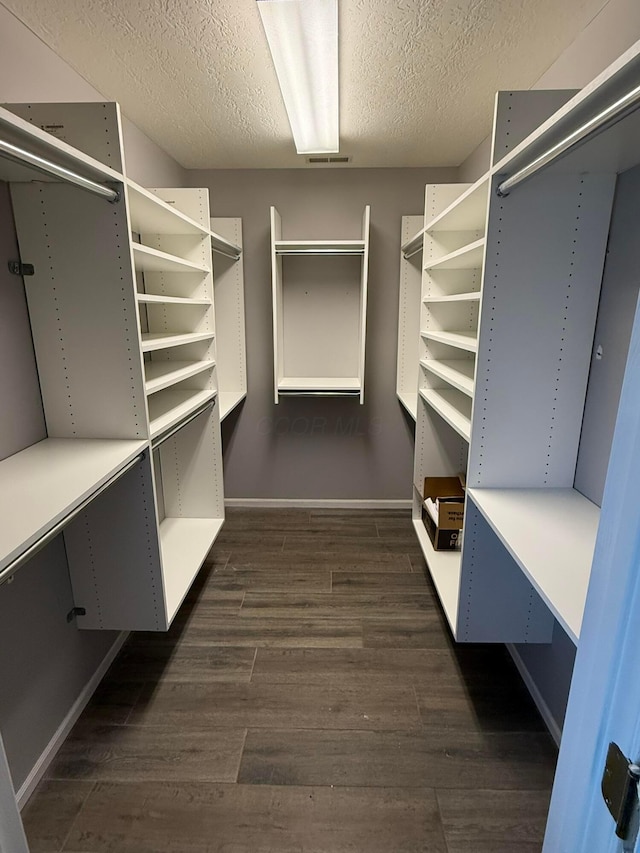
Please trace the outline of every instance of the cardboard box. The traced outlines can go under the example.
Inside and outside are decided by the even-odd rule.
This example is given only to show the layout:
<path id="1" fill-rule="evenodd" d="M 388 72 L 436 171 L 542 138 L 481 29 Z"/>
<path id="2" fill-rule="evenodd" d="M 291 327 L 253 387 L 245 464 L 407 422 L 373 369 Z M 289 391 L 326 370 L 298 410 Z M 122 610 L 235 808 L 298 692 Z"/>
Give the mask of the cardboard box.
<path id="1" fill-rule="evenodd" d="M 465 491 L 460 477 L 426 477 L 424 485 L 424 502 L 428 497 L 434 501 L 438 500 L 438 523 L 434 520 L 423 502 L 422 513 L 422 519 L 431 541 L 435 550 L 453 550 L 460 547 L 463 524 Z"/>

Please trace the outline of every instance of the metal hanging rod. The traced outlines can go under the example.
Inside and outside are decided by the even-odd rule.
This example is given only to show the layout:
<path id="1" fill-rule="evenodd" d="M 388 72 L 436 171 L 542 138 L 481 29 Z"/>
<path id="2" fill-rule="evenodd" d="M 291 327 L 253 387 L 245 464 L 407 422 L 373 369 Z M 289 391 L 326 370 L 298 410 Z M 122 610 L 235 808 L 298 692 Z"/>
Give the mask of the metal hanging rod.
<path id="1" fill-rule="evenodd" d="M 242 249 L 234 244 L 228 243 L 222 238 L 214 232 L 210 232 L 212 252 L 222 255 L 236 261 L 240 259 L 242 253 Z"/>
<path id="2" fill-rule="evenodd" d="M 210 408 L 214 407 L 216 402 L 216 397 L 203 404 L 188 416 L 166 432 L 162 434 L 152 442 L 152 449 L 155 450 L 189 423 L 194 420 Z"/>
<path id="3" fill-rule="evenodd" d="M 38 155 L 0 139 L 0 156 L 20 164 L 25 164 L 42 173 L 56 177 L 66 182 L 74 185 L 114 203 L 120 201 L 120 193 L 105 185 L 95 182 Z"/>
<path id="4" fill-rule="evenodd" d="M 6 582 L 27 562 L 48 544 L 75 518 L 86 509 L 91 502 L 110 487 L 132 468 L 144 459 L 145 453 L 143 452 L 131 460 L 58 522 L 34 543 L 0 571 L 0 585 Z"/>
<path id="5" fill-rule="evenodd" d="M 276 256 L 293 255 L 319 255 L 342 256 L 348 255 L 351 256 L 362 256 L 364 253 L 364 249 L 355 248 L 353 249 L 342 249 L 330 248 L 326 249 L 316 248 L 302 248 L 298 249 L 290 248 L 282 248 L 276 247 L 275 252 Z"/>
<path id="6" fill-rule="evenodd" d="M 409 259 L 418 253 L 423 251 L 423 240 L 425 232 L 425 228 L 423 227 L 411 238 L 405 242 L 405 243 L 401 248 L 405 259 Z"/>
<path id="7" fill-rule="evenodd" d="M 357 397 L 361 394 L 359 390 L 304 390 L 282 389 L 278 391 L 279 396 L 323 397 Z"/>
<path id="8" fill-rule="evenodd" d="M 498 185 L 496 192 L 499 197 L 507 196 L 509 191 L 571 149 L 584 142 L 590 137 L 623 119 L 632 111 L 637 108 L 640 101 L 640 85 L 616 101 L 524 167 Z"/>
<path id="9" fill-rule="evenodd" d="M 409 247 L 405 250 L 403 250 L 403 255 L 405 259 L 409 259 L 419 253 L 423 252 L 423 245 L 421 240 L 418 246 L 414 247 Z"/>
<path id="10" fill-rule="evenodd" d="M 217 247 L 212 245 L 212 252 L 219 254 L 230 259 L 234 261 L 238 261 L 241 256 L 241 249 L 237 253 L 233 253 L 229 251 L 224 251 Z"/>

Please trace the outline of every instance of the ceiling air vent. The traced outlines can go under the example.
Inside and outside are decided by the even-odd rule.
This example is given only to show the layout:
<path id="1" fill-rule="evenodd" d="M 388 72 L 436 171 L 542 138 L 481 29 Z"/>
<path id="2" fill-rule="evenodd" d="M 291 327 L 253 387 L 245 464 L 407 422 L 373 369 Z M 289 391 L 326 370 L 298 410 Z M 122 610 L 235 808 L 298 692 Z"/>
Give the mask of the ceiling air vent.
<path id="1" fill-rule="evenodd" d="M 306 162 L 309 164 L 345 164 L 350 162 L 351 158 L 348 156 L 311 156 L 306 158 Z"/>

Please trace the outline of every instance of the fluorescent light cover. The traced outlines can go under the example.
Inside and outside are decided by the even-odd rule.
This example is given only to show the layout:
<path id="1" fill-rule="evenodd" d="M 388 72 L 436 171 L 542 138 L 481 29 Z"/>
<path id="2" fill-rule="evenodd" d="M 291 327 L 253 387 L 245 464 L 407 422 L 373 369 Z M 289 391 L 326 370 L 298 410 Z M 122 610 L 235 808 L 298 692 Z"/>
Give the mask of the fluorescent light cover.
<path id="1" fill-rule="evenodd" d="M 258 7 L 271 53 L 298 154 L 325 153 L 339 152 L 338 57 L 338 0 L 258 0 Z"/>

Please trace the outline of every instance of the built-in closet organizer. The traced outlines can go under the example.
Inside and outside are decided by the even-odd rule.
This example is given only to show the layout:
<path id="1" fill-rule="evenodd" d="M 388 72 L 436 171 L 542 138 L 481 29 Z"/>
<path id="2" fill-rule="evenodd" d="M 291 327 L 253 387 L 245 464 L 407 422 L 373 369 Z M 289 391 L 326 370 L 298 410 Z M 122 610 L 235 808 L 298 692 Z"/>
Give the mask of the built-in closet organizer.
<path id="1" fill-rule="evenodd" d="M 281 218 L 275 207 L 271 207 L 271 240 L 275 403 L 283 396 L 332 396 L 355 397 L 364 403 L 364 382 L 370 210 L 367 205 L 363 214 L 361 237 L 357 239 L 316 240 L 302 239 L 283 239 Z"/>
<path id="2" fill-rule="evenodd" d="M 556 615 L 566 629 L 566 623 L 540 592 L 536 579 L 521 570 L 476 503 L 474 489 L 508 473 L 517 485 L 538 484 L 550 487 L 544 496 L 553 517 L 554 485 L 563 484 L 574 470 L 605 247 L 611 196 L 597 179 L 567 189 L 561 204 L 525 201 L 531 220 L 509 213 L 495 193 L 495 179 L 491 171 L 472 185 L 427 186 L 424 227 L 402 245 L 406 254 L 414 254 L 422 238 L 422 286 L 419 313 L 418 401 L 414 477 L 414 527 L 455 640 L 517 643 L 550 641 Z M 465 473 L 468 489 L 462 551 L 434 551 L 421 518 L 424 477 Z M 572 92 L 506 92 L 497 94 L 491 161 L 503 159 L 527 134 L 570 99 Z M 523 522 L 536 541 L 556 541 L 557 529 L 539 527 L 526 510 Z M 567 300 L 565 284 L 579 274 L 591 298 Z M 574 243 L 574 206 L 582 202 L 579 232 L 582 239 Z M 585 238 L 594 228 L 599 239 Z M 561 330 L 576 329 L 569 337 Z"/>
<path id="3" fill-rule="evenodd" d="M 400 260 L 397 363 L 396 384 L 396 396 L 414 421 L 417 417 L 418 356 L 418 340 L 420 325 L 421 274 L 422 230 L 424 222 L 424 215 L 402 216 L 401 233 L 401 256 Z"/>
<path id="4" fill-rule="evenodd" d="M 594 342 L 602 279 L 614 276 L 620 244 L 607 246 L 617 177 L 638 162 L 640 119 L 637 113 L 512 185 L 506 180 L 638 83 L 640 65 L 630 54 L 583 91 L 570 98 L 565 93 L 556 93 L 564 104 L 523 141 L 521 132 L 507 148 L 500 128 L 501 100 L 499 95 L 492 170 L 451 205 L 425 223 L 421 336 L 424 348 L 420 368 L 413 522 L 453 634 L 458 641 L 549 642 L 556 619 L 575 643 L 578 641 L 597 535 L 600 531 L 600 498 L 618 401 L 600 361 L 612 357 L 612 347 L 598 348 L 599 335 Z M 428 474 L 467 473 L 467 499 L 461 552 L 434 552 L 420 518 L 422 478 Z M 477 225 L 457 218 L 470 197 L 484 187 L 486 222 L 481 237 L 474 231 Z M 470 270 L 450 260 L 479 253 L 480 240 L 485 242 L 471 287 Z M 479 316 L 467 308 L 461 314 L 458 300 L 470 301 L 480 280 Z M 431 279 L 448 268 L 456 283 L 446 293 Z M 453 352 L 471 353 L 476 366 L 445 364 Z M 436 251 L 445 255 L 426 257 L 448 221 L 452 234 Z M 471 237 L 463 248 L 455 235 L 474 224 Z M 627 190 L 632 177 L 624 175 L 619 184 Z M 535 92 L 516 95 L 523 105 Z"/>
<path id="5" fill-rule="evenodd" d="M 6 577 L 41 544 L 63 528 L 79 628 L 167 630 L 222 525 L 224 516 L 211 248 L 237 258 L 241 248 L 210 230 L 207 190 L 147 190 L 125 178 L 119 110 L 115 104 L 21 105 L 0 112 L 0 139 L 74 172 L 53 177 L 24 166 L 24 156 L 8 150 L 20 163 L 1 159 L 2 177 L 9 182 L 22 263 L 33 265 L 33 274 L 24 277 L 48 438 L 0 463 L 0 501 L 9 524 L 3 527 L 0 569 Z M 78 149 L 50 136 L 36 125 L 52 126 Z M 95 182 L 91 193 L 78 186 L 77 176 Z"/>
<path id="6" fill-rule="evenodd" d="M 218 392 L 220 420 L 224 420 L 244 399 L 247 393 L 244 281 L 242 247 L 242 222 L 241 218 L 217 217 L 209 219 L 212 232 L 214 291 L 214 300 L 216 320 L 216 341 Z"/>

